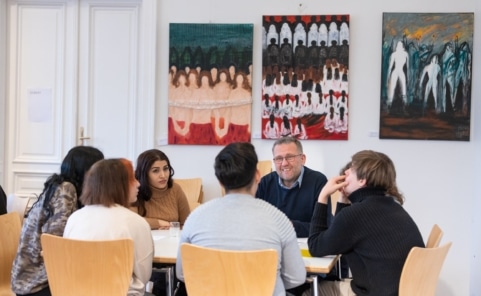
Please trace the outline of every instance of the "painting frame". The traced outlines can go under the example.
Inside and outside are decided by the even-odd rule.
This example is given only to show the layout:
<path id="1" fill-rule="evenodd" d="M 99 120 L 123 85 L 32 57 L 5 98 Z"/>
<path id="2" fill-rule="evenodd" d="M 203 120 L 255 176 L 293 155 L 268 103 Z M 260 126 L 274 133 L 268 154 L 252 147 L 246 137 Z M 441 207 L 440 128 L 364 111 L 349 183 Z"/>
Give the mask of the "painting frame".
<path id="1" fill-rule="evenodd" d="M 380 139 L 470 141 L 471 111 L 472 63 L 473 46 L 474 13 L 399 13 L 383 12 L 382 39 L 381 86 L 380 97 L 380 126 L 379 133 Z"/>
<path id="2" fill-rule="evenodd" d="M 348 140 L 349 64 L 350 29 L 350 15 L 344 14 L 337 15 L 263 15 L 263 40 L 261 110 L 261 117 L 262 139 L 276 139 L 288 136 L 292 136 L 302 140 Z"/>
<path id="3" fill-rule="evenodd" d="M 253 24 L 171 23 L 169 27 L 169 87 L 168 144 L 181 145 L 224 145 L 234 142 L 251 142 L 252 86 Z"/>

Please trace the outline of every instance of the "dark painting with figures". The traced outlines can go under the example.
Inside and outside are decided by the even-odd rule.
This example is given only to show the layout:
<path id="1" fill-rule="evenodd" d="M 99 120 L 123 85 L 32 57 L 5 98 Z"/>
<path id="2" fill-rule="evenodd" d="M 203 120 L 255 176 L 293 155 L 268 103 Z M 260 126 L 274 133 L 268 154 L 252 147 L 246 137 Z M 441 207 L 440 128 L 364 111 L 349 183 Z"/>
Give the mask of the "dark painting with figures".
<path id="1" fill-rule="evenodd" d="M 348 110 L 349 92 L 348 83 L 349 61 L 349 15 L 289 15 L 287 16 L 263 16 L 262 45 L 263 49 L 262 66 L 262 89 L 261 98 L 257 99 L 262 102 L 262 139 L 277 139 L 282 137 L 293 136 L 299 139 L 326 140 L 348 140 Z"/>
<path id="2" fill-rule="evenodd" d="M 224 145 L 234 142 L 250 142 L 251 138 L 252 76 L 252 58 L 253 24 L 179 24 L 171 23 L 169 34 L 169 89 L 168 144 L 200 145 Z"/>
<path id="3" fill-rule="evenodd" d="M 470 141 L 471 92 L 472 78 L 473 30 L 474 13 L 383 13 L 381 98 L 380 139 L 450 140 L 455 141 Z"/>

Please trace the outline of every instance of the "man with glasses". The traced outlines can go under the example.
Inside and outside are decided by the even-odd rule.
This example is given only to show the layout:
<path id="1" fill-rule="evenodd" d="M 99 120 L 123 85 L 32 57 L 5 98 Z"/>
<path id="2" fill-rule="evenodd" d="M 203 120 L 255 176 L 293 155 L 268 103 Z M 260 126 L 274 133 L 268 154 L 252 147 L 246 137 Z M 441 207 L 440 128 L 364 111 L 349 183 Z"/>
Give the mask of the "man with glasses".
<path id="1" fill-rule="evenodd" d="M 320 172 L 312 170 L 305 166 L 306 157 L 303 153 L 302 145 L 295 137 L 284 137 L 275 141 L 272 148 L 275 171 L 263 177 L 260 182 L 256 193 L 256 197 L 264 200 L 279 208 L 292 222 L 296 232 L 297 237 L 308 237 L 311 218 L 320 193 L 327 181 L 326 176 Z"/>

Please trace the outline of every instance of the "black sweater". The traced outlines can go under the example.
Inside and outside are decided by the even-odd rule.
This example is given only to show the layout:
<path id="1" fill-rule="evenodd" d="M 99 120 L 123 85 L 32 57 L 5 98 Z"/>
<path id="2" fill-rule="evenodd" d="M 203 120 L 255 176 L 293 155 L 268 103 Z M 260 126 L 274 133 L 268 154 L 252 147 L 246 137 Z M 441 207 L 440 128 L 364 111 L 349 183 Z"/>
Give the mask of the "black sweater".
<path id="1" fill-rule="evenodd" d="M 279 209 L 291 220 L 295 229 L 297 237 L 308 237 L 312 215 L 320 192 L 327 181 L 327 179 L 324 174 L 304 166 L 304 171 L 301 186 L 296 186 L 290 189 L 282 188 L 279 184 L 279 176 L 275 171 L 263 177 L 260 182 L 257 190 L 256 197 L 265 200 Z"/>
<path id="2" fill-rule="evenodd" d="M 322 256 L 336 254 L 341 254 L 345 256 L 351 269 L 353 279 L 350 286 L 357 295 L 368 295 L 383 296 L 398 295 L 399 282 L 402 269 L 406 258 L 411 248 L 415 246 L 424 247 L 423 238 L 416 224 L 406 211 L 392 198 L 385 195 L 384 190 L 373 188 L 361 188 L 352 193 L 349 197 L 353 205 L 338 204 L 334 220 L 329 227 L 327 221 L 328 209 L 325 204 L 317 203 L 311 222 L 308 244 L 310 253 L 314 256 Z"/>

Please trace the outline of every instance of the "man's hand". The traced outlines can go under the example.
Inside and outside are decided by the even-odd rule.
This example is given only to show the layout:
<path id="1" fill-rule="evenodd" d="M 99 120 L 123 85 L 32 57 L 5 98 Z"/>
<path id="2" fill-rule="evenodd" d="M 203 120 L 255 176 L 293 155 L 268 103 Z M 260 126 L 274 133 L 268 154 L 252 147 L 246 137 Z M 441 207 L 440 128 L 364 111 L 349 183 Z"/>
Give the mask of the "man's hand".
<path id="1" fill-rule="evenodd" d="M 320 203 L 327 204 L 328 202 L 328 197 L 335 192 L 335 191 L 340 190 L 345 186 L 348 184 L 344 181 L 345 179 L 345 175 L 340 175 L 342 176 L 337 176 L 330 179 L 328 181 L 322 189 L 318 199 L 319 204 Z"/>

